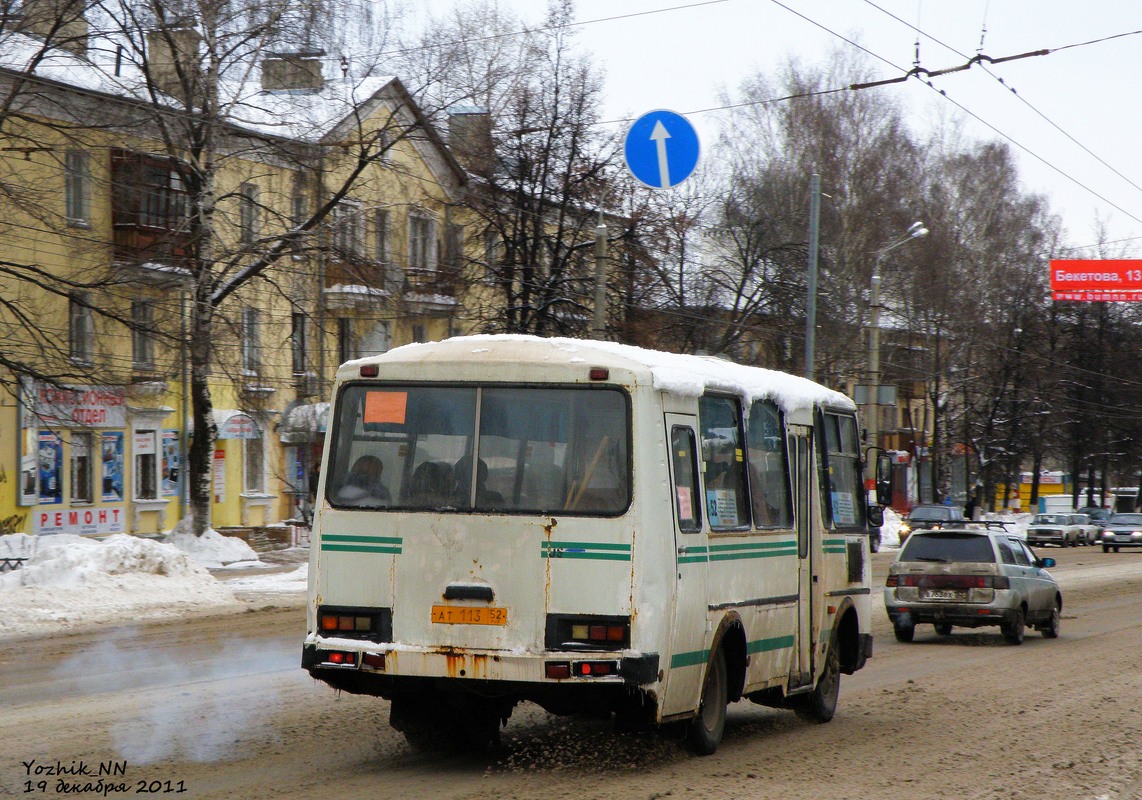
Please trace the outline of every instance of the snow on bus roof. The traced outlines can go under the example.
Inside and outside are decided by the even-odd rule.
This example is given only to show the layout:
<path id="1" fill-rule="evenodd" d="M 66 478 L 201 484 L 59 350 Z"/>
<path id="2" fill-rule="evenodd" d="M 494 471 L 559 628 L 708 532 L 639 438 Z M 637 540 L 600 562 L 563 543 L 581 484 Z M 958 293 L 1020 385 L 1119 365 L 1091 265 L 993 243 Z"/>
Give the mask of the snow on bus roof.
<path id="1" fill-rule="evenodd" d="M 349 362 L 345 366 L 381 360 L 417 361 L 425 357 L 488 353 L 489 360 L 501 358 L 547 361 L 564 358 L 567 364 L 588 364 L 592 366 L 641 367 L 650 370 L 655 389 L 695 398 L 710 390 L 731 392 L 741 395 L 749 402 L 759 399 L 772 399 L 785 411 L 810 408 L 817 404 L 846 409 L 856 408 L 853 401 L 844 394 L 804 378 L 774 370 L 737 364 L 716 357 L 676 354 L 612 342 L 555 337 L 551 338 L 517 334 L 486 334 L 454 337 L 440 342 L 413 343 L 396 348 L 380 356 Z"/>

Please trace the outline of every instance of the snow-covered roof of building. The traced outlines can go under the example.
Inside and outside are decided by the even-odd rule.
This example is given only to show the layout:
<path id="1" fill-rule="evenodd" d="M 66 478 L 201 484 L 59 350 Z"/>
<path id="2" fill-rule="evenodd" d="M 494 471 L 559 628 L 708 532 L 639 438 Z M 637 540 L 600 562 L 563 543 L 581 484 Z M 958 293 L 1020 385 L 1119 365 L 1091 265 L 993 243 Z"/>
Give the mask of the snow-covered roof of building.
<path id="1" fill-rule="evenodd" d="M 223 80 L 219 85 L 221 104 L 229 123 L 249 131 L 291 140 L 317 142 L 336 130 L 341 123 L 352 118 L 356 110 L 375 102 L 384 90 L 391 89 L 404 100 L 408 97 L 396 76 L 348 77 L 325 81 L 320 89 L 301 91 L 266 91 L 261 87 L 259 70 L 251 69 L 241 81 Z M 0 69 L 63 85 L 70 88 L 113 96 L 132 101 L 151 103 L 152 99 L 146 79 L 138 67 L 127 58 L 104 64 L 98 51 L 92 51 L 89 59 L 57 47 L 44 52 L 44 41 L 19 32 L 4 32 L 0 37 Z M 182 107 L 175 99 L 159 97 L 160 102 L 175 112 Z"/>
<path id="2" fill-rule="evenodd" d="M 811 408 L 817 403 L 836 408 L 854 409 L 855 405 L 846 395 L 804 378 L 775 370 L 742 365 L 714 357 L 668 353 L 613 342 L 507 334 L 454 337 L 443 341 L 404 345 L 382 355 L 346 363 L 343 368 L 353 370 L 365 363 L 456 361 L 488 363 L 548 363 L 620 368 L 638 371 L 650 371 L 653 388 L 695 398 L 710 390 L 736 393 L 748 400 L 772 399 L 785 411 Z"/>

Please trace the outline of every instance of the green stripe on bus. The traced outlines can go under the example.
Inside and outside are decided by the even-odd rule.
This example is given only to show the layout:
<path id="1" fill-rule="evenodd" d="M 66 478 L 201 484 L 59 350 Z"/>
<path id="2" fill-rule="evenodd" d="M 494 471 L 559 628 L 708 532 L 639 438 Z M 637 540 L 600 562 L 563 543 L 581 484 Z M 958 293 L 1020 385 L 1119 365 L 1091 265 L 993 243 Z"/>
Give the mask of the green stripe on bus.
<path id="1" fill-rule="evenodd" d="M 369 543 L 401 545 L 403 541 L 401 537 L 383 537 L 359 535 L 335 534 L 326 534 L 322 536 L 322 542 L 350 542 Z"/>
<path id="2" fill-rule="evenodd" d="M 573 548 L 603 550 L 610 550 L 630 552 L 631 548 L 631 544 L 600 543 L 559 541 L 544 541 L 540 543 L 543 549 L 554 548 Z"/>
<path id="3" fill-rule="evenodd" d="M 549 559 L 576 559 L 599 560 L 628 561 L 632 559 L 629 554 L 611 553 L 595 553 L 584 551 L 563 551 L 555 550 L 541 553 L 541 556 Z"/>
<path id="4" fill-rule="evenodd" d="M 796 546 L 791 546 L 782 550 L 752 551 L 729 553 L 711 553 L 710 558 L 711 561 L 725 561 L 788 556 L 796 555 Z"/>
<path id="5" fill-rule="evenodd" d="M 794 646 L 795 640 L 794 635 L 785 636 L 763 639 L 747 643 L 747 654 L 759 653 L 791 648 Z"/>
<path id="6" fill-rule="evenodd" d="M 627 544 L 581 542 L 563 541 L 542 541 L 540 554 L 541 558 L 556 559 L 602 560 L 623 561 L 631 561 L 631 545 Z"/>
<path id="7" fill-rule="evenodd" d="M 791 648 L 795 645 L 795 638 L 792 634 L 753 641 L 747 643 L 747 654 L 753 654 Z M 698 650 L 674 654 L 670 661 L 670 667 L 675 668 L 707 664 L 709 657 L 709 650 Z"/>
<path id="8" fill-rule="evenodd" d="M 373 546 L 358 544 L 347 544 L 323 543 L 321 547 L 321 551 L 346 552 L 373 553 L 386 554 L 401 554 L 403 549 L 399 546 L 387 546 L 377 545 Z"/>
<path id="9" fill-rule="evenodd" d="M 709 546 L 711 551 L 726 551 L 764 549 L 787 548 L 792 548 L 796 546 L 796 542 L 789 540 L 781 540 L 779 541 L 771 541 L 744 543 L 713 545 Z"/>
<path id="10" fill-rule="evenodd" d="M 709 657 L 709 650 L 699 650 L 674 654 L 671 659 L 670 666 L 674 668 L 706 664 Z"/>

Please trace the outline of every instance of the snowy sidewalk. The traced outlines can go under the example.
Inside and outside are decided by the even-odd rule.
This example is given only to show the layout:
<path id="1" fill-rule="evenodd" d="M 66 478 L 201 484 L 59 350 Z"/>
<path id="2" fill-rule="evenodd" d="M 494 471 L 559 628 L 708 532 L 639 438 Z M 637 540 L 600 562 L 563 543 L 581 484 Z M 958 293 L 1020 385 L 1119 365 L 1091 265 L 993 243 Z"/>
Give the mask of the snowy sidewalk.
<path id="1" fill-rule="evenodd" d="M 0 639 L 59 634 L 127 624 L 241 612 L 270 605 L 305 605 L 307 549 L 295 548 L 259 557 L 245 542 L 210 531 L 201 538 L 175 533 L 160 541 L 120 534 L 98 540 L 63 534 L 35 537 L 19 534 L 0 536 L 0 558 L 26 558 L 21 568 L 0 575 Z"/>

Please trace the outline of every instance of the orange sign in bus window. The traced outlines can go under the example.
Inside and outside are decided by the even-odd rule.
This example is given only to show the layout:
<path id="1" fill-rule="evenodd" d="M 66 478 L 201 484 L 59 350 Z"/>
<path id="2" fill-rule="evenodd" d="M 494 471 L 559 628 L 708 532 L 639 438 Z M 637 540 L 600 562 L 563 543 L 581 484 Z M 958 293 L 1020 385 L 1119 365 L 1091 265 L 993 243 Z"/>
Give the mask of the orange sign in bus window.
<path id="1" fill-rule="evenodd" d="M 407 392 L 397 392 L 367 391 L 364 413 L 364 423 L 381 423 L 404 424 L 406 418 Z"/>

